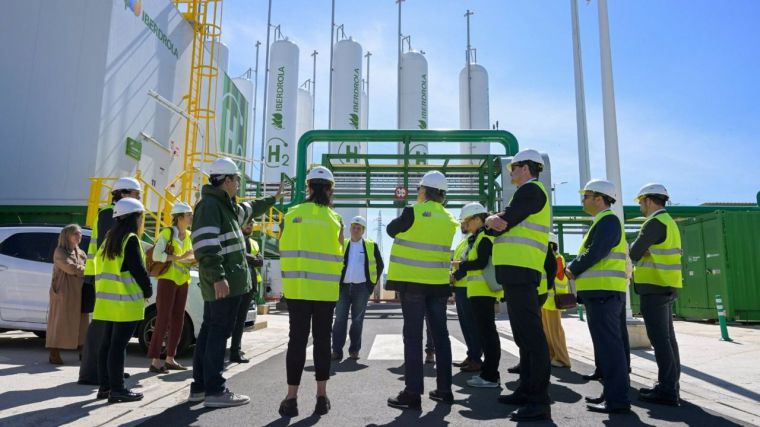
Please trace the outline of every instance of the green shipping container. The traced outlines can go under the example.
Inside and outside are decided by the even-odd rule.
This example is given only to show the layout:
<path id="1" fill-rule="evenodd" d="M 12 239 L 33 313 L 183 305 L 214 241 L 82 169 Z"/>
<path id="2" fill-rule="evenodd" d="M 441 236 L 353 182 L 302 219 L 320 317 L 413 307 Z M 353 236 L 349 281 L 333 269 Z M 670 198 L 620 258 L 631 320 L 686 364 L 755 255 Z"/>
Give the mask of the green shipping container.
<path id="1" fill-rule="evenodd" d="M 677 302 L 675 311 L 677 315 L 689 319 L 717 319 L 717 312 L 715 306 L 715 296 L 721 294 L 729 321 L 760 321 L 760 234 L 760 211 L 736 212 L 716 211 L 716 212 L 689 219 L 679 223 L 682 238 L 684 283 Z"/>

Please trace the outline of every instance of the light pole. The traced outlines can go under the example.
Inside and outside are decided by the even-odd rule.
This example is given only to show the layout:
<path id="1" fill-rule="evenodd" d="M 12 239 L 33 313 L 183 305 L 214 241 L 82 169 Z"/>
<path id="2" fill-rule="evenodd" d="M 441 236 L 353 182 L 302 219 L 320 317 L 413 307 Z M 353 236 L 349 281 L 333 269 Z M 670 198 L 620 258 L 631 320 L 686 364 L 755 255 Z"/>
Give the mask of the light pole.
<path id="1" fill-rule="evenodd" d="M 551 184 L 553 185 L 551 186 L 552 196 L 552 205 L 555 206 L 557 205 L 556 198 L 556 191 L 558 186 L 563 184 L 567 184 L 569 182 L 565 181 L 561 181 L 563 182 Z"/>

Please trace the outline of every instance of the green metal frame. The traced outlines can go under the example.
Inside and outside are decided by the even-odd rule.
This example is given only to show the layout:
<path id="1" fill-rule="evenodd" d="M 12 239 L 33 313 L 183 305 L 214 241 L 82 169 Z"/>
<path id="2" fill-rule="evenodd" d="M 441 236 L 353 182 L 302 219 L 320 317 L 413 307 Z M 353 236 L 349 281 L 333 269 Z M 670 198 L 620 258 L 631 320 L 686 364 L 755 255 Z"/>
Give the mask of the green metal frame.
<path id="1" fill-rule="evenodd" d="M 402 172 L 403 185 L 408 189 L 410 169 L 421 168 L 426 170 L 459 171 L 478 169 L 481 193 L 478 198 L 490 209 L 494 208 L 499 187 L 495 181 L 501 171 L 499 157 L 516 154 L 519 148 L 517 140 L 511 133 L 501 130 L 313 130 L 305 133 L 298 142 L 297 163 L 294 194 L 290 206 L 302 202 L 305 196 L 305 178 L 307 173 L 306 154 L 309 145 L 315 142 L 338 142 L 351 141 L 374 142 L 395 142 L 404 144 L 404 154 L 358 154 L 351 157 L 363 162 L 355 166 L 340 165 L 340 171 L 365 171 Z M 420 156 L 410 153 L 410 146 L 415 142 L 438 143 L 457 143 L 464 142 L 487 143 L 500 143 L 504 148 L 506 153 L 499 155 L 443 155 L 429 154 Z M 365 193 L 362 198 L 354 195 L 336 196 L 336 200 L 347 199 L 367 199 L 365 203 L 336 203 L 336 206 L 349 207 L 394 207 L 387 204 L 372 204 L 369 199 L 381 201 L 394 199 L 393 195 L 372 195 L 369 180 L 370 173 L 365 173 Z M 446 198 L 451 201 L 447 206 L 454 207 L 461 206 L 465 202 L 473 201 L 471 196 L 450 195 Z M 329 168 L 336 168 L 331 159 L 346 159 L 346 154 L 324 154 L 322 160 L 323 165 Z M 480 165 L 458 165 L 450 164 L 450 160 L 464 160 L 473 159 L 481 161 Z M 397 165 L 370 165 L 370 160 L 404 160 Z M 437 160 L 443 160 L 443 164 L 419 165 L 410 163 L 416 160 Z"/>

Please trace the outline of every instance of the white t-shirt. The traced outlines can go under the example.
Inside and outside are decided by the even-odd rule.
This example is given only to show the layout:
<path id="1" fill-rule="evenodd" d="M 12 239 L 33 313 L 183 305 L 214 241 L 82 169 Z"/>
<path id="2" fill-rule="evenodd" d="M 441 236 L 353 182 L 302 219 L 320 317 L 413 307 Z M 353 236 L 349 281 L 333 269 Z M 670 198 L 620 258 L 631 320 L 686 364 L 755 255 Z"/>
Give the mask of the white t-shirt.
<path id="1" fill-rule="evenodd" d="M 350 240 L 348 250 L 348 257 L 346 271 L 344 279 L 344 283 L 363 283 L 367 281 L 364 262 L 365 260 L 365 249 L 363 239 L 357 242 L 351 241 Z"/>

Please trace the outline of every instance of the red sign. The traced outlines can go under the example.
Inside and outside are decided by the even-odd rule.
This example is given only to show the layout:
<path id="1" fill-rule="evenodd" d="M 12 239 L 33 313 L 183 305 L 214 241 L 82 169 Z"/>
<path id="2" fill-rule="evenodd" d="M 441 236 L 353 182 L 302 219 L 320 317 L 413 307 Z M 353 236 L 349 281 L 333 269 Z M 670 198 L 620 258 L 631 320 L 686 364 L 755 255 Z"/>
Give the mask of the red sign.
<path id="1" fill-rule="evenodd" d="M 408 195 L 408 189 L 402 186 L 397 186 L 394 191 L 394 198 L 399 201 L 404 201 Z"/>

